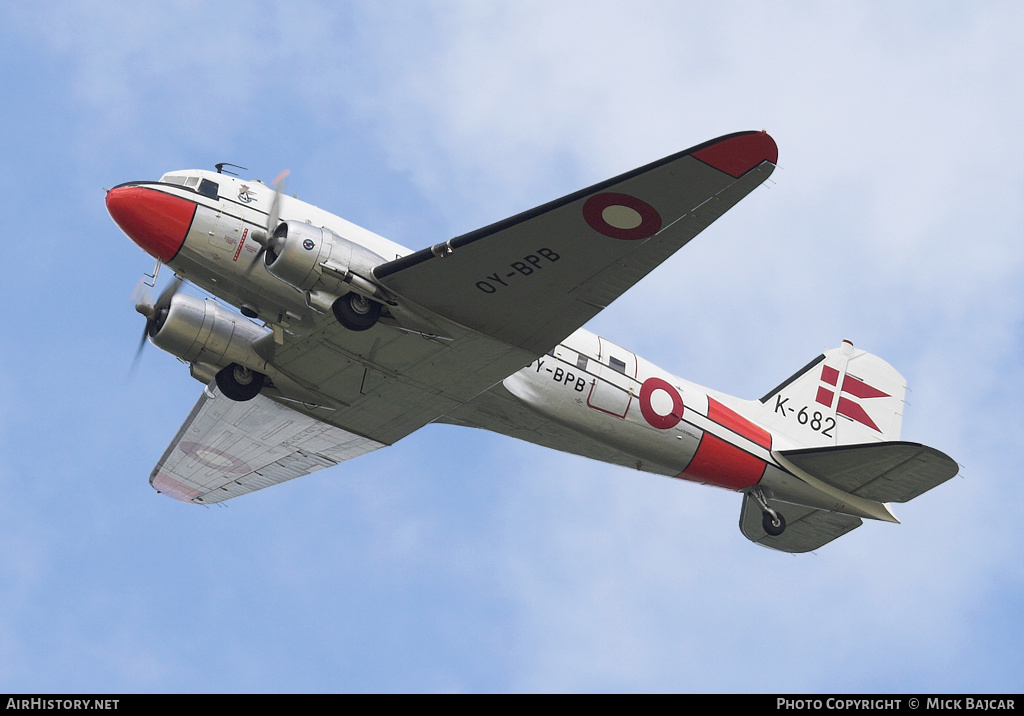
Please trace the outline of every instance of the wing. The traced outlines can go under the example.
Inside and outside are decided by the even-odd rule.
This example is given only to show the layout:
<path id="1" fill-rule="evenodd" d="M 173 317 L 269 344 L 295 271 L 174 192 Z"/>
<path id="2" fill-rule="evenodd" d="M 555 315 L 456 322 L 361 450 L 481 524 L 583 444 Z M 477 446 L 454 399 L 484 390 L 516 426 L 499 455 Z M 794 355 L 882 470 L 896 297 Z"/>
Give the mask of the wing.
<path id="1" fill-rule="evenodd" d="M 149 482 L 156 490 L 182 501 L 205 504 L 218 502 L 298 477 L 375 450 L 383 444 L 353 434 L 287 408 L 262 395 L 248 402 L 235 402 L 221 395 L 212 382 L 205 390 L 152 473 Z"/>
<path id="2" fill-rule="evenodd" d="M 719 138 L 463 236 L 374 268 L 374 277 L 395 294 L 480 333 L 540 355 L 582 325 L 769 177 L 777 160 L 777 146 L 765 132 L 746 132 Z"/>
<path id="3" fill-rule="evenodd" d="M 786 520 L 786 528 L 780 536 L 767 535 L 762 527 L 762 512 L 756 501 L 745 494 L 741 509 L 740 524 L 741 532 L 750 540 L 765 547 L 791 553 L 801 553 L 811 551 L 824 545 L 860 526 L 863 521 L 859 518 L 808 507 L 779 502 L 769 499 L 769 505 L 783 514 Z"/>

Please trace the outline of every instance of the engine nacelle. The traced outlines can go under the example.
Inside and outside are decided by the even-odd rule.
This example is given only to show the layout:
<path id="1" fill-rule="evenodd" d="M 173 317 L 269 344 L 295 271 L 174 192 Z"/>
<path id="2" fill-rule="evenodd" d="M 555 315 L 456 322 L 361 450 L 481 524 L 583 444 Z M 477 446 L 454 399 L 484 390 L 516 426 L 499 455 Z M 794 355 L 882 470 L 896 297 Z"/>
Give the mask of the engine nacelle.
<path id="1" fill-rule="evenodd" d="M 155 332 L 151 333 L 151 341 L 160 348 L 190 363 L 199 362 L 223 367 L 235 363 L 258 370 L 265 363 L 253 350 L 253 343 L 270 332 L 268 328 L 261 327 L 221 307 L 214 301 L 180 294 L 173 297 L 165 315 L 158 319 Z"/>
<path id="2" fill-rule="evenodd" d="M 365 279 L 371 277 L 373 267 L 385 262 L 384 258 L 364 247 L 339 236 L 327 228 L 316 227 L 302 222 L 291 220 L 279 224 L 265 254 L 265 264 L 270 273 L 304 291 L 322 290 L 338 294 L 348 292 L 348 288 L 341 285 L 354 276 Z M 329 273 L 324 273 L 324 263 L 329 265 Z"/>

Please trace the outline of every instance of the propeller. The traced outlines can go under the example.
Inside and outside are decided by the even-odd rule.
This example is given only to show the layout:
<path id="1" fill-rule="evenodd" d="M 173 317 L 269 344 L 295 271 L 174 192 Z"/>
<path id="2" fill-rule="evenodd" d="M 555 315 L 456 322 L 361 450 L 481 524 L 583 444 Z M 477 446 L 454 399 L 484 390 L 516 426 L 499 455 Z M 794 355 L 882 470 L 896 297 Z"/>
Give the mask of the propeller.
<path id="1" fill-rule="evenodd" d="M 283 170 L 272 183 L 275 192 L 268 215 L 267 223 L 265 229 L 253 231 L 249 236 L 261 247 L 246 273 L 248 275 L 269 250 L 276 253 L 278 237 L 276 233 L 279 222 L 280 198 L 283 193 L 290 170 Z"/>
<path id="2" fill-rule="evenodd" d="M 135 371 L 148 337 L 155 335 L 162 326 L 167 316 L 172 299 L 182 286 L 183 281 L 179 276 L 175 276 L 174 280 L 162 291 L 155 303 L 150 301 L 149 296 L 144 295 L 136 302 L 135 310 L 146 318 L 146 323 L 132 364 L 131 373 Z"/>

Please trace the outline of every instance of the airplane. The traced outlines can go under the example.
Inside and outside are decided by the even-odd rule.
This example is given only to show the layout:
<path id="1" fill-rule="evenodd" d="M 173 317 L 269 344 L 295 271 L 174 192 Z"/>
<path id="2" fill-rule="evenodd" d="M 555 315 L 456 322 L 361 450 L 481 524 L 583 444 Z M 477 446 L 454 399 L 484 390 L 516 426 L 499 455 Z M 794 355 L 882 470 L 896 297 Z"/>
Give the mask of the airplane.
<path id="1" fill-rule="evenodd" d="M 106 206 L 116 225 L 144 251 L 175 271 L 175 278 L 157 299 L 141 298 L 135 307 L 146 319 L 140 351 L 148 340 L 188 364 L 191 375 L 206 387 L 149 477 L 156 491 L 185 502 L 210 506 L 386 447 L 431 422 L 489 430 L 540 445 L 628 468 L 723 488 L 742 494 L 739 529 L 751 542 L 783 552 L 811 552 L 861 525 L 863 519 L 898 522 L 889 504 L 911 500 L 958 474 L 958 463 L 934 448 L 899 440 L 906 381 L 889 363 L 846 342 L 819 355 L 759 400 L 744 400 L 695 385 L 582 328 L 588 321 L 771 176 L 779 158 L 775 141 L 764 131 L 746 131 L 720 137 L 466 234 L 415 252 L 283 192 L 284 174 L 270 186 L 220 170 L 172 171 L 156 181 L 125 182 L 106 192 Z M 186 280 L 215 298 L 200 298 L 177 291 Z"/>

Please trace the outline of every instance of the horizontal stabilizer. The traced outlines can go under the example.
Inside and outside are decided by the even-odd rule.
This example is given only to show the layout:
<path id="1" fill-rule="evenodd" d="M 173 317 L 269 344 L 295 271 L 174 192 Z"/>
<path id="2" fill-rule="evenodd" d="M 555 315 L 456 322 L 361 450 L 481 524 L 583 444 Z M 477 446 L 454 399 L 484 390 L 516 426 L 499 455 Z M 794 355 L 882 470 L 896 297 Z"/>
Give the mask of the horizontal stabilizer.
<path id="1" fill-rule="evenodd" d="M 760 507 L 750 495 L 744 495 L 740 519 L 740 531 L 750 540 L 765 547 L 791 553 L 802 553 L 812 551 L 853 530 L 862 524 L 862 520 L 856 517 L 777 501 L 769 499 L 767 504 L 784 515 L 786 522 L 785 532 L 778 536 L 767 535 L 762 526 L 762 512 Z"/>
<path id="2" fill-rule="evenodd" d="M 958 471 L 958 464 L 942 452 L 920 444 L 907 442 L 881 442 L 873 443 L 779 451 L 785 459 L 801 470 L 837 488 L 863 498 L 879 502 L 907 502 L 955 476 Z"/>

